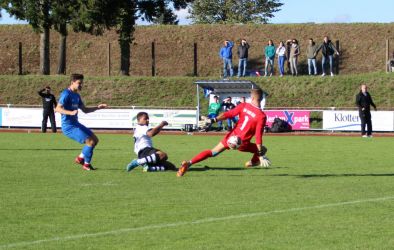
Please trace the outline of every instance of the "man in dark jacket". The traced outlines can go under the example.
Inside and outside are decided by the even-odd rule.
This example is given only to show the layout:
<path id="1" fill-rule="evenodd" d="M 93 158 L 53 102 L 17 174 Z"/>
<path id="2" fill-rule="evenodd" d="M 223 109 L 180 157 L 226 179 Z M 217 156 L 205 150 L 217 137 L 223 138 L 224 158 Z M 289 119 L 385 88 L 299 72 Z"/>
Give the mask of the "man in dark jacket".
<path id="1" fill-rule="evenodd" d="M 49 116 L 52 130 L 53 133 L 56 133 L 56 124 L 54 110 L 57 104 L 55 96 L 51 93 L 51 88 L 48 86 L 43 89 L 37 92 L 42 97 L 43 109 L 43 116 L 42 125 L 41 129 L 43 133 L 46 133 L 47 127 L 47 122 Z"/>
<path id="2" fill-rule="evenodd" d="M 369 94 L 367 85 L 363 84 L 362 84 L 360 88 L 360 92 L 356 95 L 356 104 L 359 110 L 359 114 L 361 121 L 361 127 L 362 137 L 372 137 L 372 123 L 371 119 L 370 106 L 373 106 L 375 111 L 377 110 L 375 105 L 370 94 Z M 365 131 L 365 125 L 367 125 L 367 134 Z"/>
<path id="3" fill-rule="evenodd" d="M 325 35 L 323 43 L 320 45 L 316 52 L 316 55 L 321 49 L 322 51 L 322 76 L 325 76 L 325 65 L 327 60 L 329 60 L 330 70 L 331 77 L 332 76 L 334 76 L 333 69 L 333 56 L 335 52 L 338 56 L 340 54 L 333 44 L 329 39 L 327 35 L 326 37 Z"/>
<path id="4" fill-rule="evenodd" d="M 245 39 L 243 39 L 242 38 L 241 43 L 238 47 L 238 55 L 239 59 L 238 70 L 238 77 L 242 77 L 241 76 L 245 77 L 246 75 L 246 70 L 248 57 L 248 53 L 249 45 Z"/>

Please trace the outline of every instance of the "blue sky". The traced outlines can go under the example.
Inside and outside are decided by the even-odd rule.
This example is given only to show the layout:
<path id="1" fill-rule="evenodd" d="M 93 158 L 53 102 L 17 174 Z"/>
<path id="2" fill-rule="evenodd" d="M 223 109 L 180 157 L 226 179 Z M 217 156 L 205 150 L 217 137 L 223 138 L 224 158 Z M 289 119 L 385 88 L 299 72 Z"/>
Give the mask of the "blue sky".
<path id="1" fill-rule="evenodd" d="M 279 12 L 275 13 L 275 17 L 269 21 L 272 23 L 305 23 L 309 22 L 320 23 L 328 23 L 337 22 L 341 23 L 362 22 L 372 22 L 387 23 L 394 22 L 394 0 L 377 0 L 373 1 L 365 0 L 328 0 L 324 1 L 320 0 L 281 0 L 284 4 Z M 24 23 L 9 17 L 6 13 L 2 12 L 3 16 L 0 20 L 0 24 Z M 180 24 L 187 24 L 191 22 L 186 18 L 188 15 L 187 10 L 183 10 L 177 13 L 180 19 Z"/>

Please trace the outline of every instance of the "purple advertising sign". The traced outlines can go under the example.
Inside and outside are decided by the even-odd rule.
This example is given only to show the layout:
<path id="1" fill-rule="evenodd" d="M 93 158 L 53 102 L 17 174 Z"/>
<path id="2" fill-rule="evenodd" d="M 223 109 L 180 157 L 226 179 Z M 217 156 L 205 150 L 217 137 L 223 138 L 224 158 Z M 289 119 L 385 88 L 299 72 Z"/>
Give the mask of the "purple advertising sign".
<path id="1" fill-rule="evenodd" d="M 309 130 L 310 128 L 309 117 L 310 119 L 310 111 L 285 110 L 264 110 L 264 111 L 267 116 L 267 121 L 266 126 L 272 127 L 271 126 L 275 118 L 279 118 L 285 121 L 291 126 L 292 130 Z"/>

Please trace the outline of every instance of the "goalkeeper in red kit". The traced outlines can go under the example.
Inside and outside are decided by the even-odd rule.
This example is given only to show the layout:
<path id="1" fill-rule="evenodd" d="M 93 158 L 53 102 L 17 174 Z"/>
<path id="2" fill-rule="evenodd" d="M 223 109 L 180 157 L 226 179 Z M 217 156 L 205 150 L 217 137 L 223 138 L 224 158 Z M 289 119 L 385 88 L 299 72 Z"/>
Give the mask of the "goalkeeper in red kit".
<path id="1" fill-rule="evenodd" d="M 209 122 L 215 122 L 238 116 L 239 116 L 238 122 L 232 131 L 228 132 L 222 140 L 211 150 L 204 150 L 198 154 L 189 161 L 183 161 L 176 175 L 180 177 L 184 175 L 191 165 L 195 164 L 208 158 L 216 156 L 225 150 L 230 149 L 235 149 L 237 145 L 229 144 L 228 139 L 233 136 L 237 136 L 241 141 L 238 150 L 244 152 L 248 152 L 253 153 L 251 160 L 245 163 L 245 167 L 259 166 L 268 167 L 272 164 L 265 155 L 267 151 L 267 148 L 263 146 L 262 141 L 263 130 L 266 123 L 266 115 L 261 109 L 260 104 L 263 93 L 261 89 L 251 89 L 251 103 L 242 103 L 235 108 L 219 115 L 217 118 L 210 119 Z M 253 136 L 255 136 L 255 143 L 250 142 Z"/>

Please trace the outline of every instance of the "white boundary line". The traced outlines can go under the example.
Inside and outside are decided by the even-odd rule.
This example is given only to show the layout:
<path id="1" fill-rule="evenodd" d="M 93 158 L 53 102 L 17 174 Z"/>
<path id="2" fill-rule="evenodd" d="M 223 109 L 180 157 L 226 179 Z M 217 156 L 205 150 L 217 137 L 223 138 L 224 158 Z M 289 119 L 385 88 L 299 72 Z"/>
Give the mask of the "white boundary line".
<path id="1" fill-rule="evenodd" d="M 319 209 L 323 208 L 334 207 L 357 204 L 361 203 L 385 201 L 394 199 L 394 196 L 387 196 L 389 197 L 384 197 L 369 199 L 335 203 L 324 204 L 315 206 L 303 207 L 269 211 L 265 212 L 248 213 L 244 214 L 234 215 L 222 217 L 214 217 L 192 221 L 179 222 L 175 223 L 161 224 L 144 226 L 140 227 L 130 228 L 125 228 L 116 230 L 94 233 L 83 234 L 66 236 L 62 237 L 56 237 L 52 238 L 33 241 L 27 241 L 7 244 L 5 245 L 0 245 L 0 249 L 12 248 L 17 247 L 22 247 L 50 242 L 63 241 L 76 240 L 78 239 L 96 237 L 110 235 L 114 235 L 131 232 L 175 227 L 187 225 L 192 225 L 238 219 L 245 218 L 264 216 L 268 215 L 292 212 L 296 212 L 306 210 Z"/>

